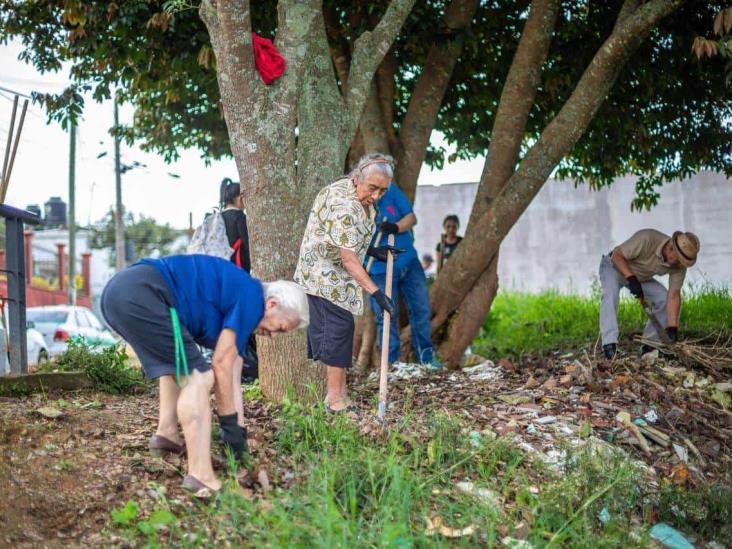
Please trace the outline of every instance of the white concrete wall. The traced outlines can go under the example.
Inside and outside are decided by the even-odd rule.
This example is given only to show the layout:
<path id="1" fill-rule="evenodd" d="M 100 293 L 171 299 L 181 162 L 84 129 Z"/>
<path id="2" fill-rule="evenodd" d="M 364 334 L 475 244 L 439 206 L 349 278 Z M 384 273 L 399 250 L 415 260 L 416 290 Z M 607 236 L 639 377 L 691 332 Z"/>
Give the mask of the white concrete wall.
<path id="1" fill-rule="evenodd" d="M 659 204 L 649 212 L 630 212 L 630 205 L 634 195 L 634 179 L 621 178 L 608 188 L 593 192 L 585 185 L 575 188 L 573 182 L 549 180 L 503 242 L 499 264 L 499 275 L 502 286 L 531 291 L 550 289 L 588 293 L 599 264 L 600 256 L 641 228 L 652 227 L 670 234 L 675 229 L 693 231 L 701 239 L 701 252 L 697 265 L 687 273 L 687 285 L 708 282 L 717 285 L 732 285 L 732 182 L 722 174 L 703 172 L 687 180 L 666 185 L 662 188 Z M 419 253 L 432 252 L 440 237 L 442 219 L 448 214 L 456 213 L 462 222 L 461 235 L 467 221 L 476 191 L 475 182 L 438 186 L 418 186 L 415 208 L 419 223 L 415 229 L 416 245 Z"/>

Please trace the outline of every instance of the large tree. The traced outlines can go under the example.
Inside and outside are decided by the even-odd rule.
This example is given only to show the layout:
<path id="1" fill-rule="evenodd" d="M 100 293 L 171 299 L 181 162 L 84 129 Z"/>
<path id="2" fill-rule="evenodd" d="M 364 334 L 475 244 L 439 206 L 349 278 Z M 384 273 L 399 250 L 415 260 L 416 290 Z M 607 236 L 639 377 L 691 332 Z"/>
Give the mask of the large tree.
<path id="1" fill-rule="evenodd" d="M 27 58 L 41 68 L 56 69 L 60 60 L 73 61 L 72 73 L 81 85 L 90 85 L 101 98 L 118 86 L 136 107 L 135 123 L 125 133 L 172 158 L 179 146 L 198 146 L 211 158 L 233 151 L 249 198 L 255 269 L 260 276 L 291 276 L 307 211 L 315 191 L 343 169 L 347 153 L 386 148 L 399 159 L 398 184 L 413 198 L 422 161 L 440 166 L 446 154 L 429 146 L 432 129 L 441 130 L 463 158 L 490 151 L 464 244 L 434 289 L 435 335 L 448 362 L 454 363 L 484 318 L 497 285 L 495 273 L 499 243 L 551 172 L 601 185 L 622 174 L 639 174 L 639 205 L 653 203 L 655 183 L 680 177 L 704 166 L 729 172 L 730 105 L 716 68 L 698 64 L 688 56 L 694 35 L 703 34 L 721 3 L 686 3 L 679 1 L 620 2 L 478 1 L 418 2 L 407 17 L 412 2 L 278 2 L 258 2 L 248 11 L 248 2 L 203 2 L 200 9 L 206 28 L 191 9 L 169 14 L 158 2 L 81 2 L 57 0 L 15 4 L 2 16 L 3 36 L 19 35 L 28 43 Z M 275 349 L 265 345 L 264 389 L 276 397 L 301 370 L 302 338 L 287 338 Z M 273 36 L 289 65 L 284 78 L 267 88 L 253 71 L 249 29 Z M 45 98 L 50 108 L 62 117 L 65 95 Z"/>

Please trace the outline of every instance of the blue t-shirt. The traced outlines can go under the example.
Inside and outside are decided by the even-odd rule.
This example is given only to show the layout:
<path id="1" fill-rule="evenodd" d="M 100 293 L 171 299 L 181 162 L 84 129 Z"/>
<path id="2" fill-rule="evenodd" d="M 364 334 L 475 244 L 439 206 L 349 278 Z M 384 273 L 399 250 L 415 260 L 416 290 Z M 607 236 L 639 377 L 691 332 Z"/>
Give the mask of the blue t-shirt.
<path id="1" fill-rule="evenodd" d="M 236 332 L 236 343 L 240 356 L 245 356 L 248 339 L 261 320 L 264 314 L 264 295 L 261 282 L 230 262 L 216 257 L 204 255 L 179 255 L 153 259 L 143 259 L 139 263 L 154 266 L 161 273 L 173 295 L 177 312 L 181 323 L 199 345 L 210 349 L 214 348 L 223 329 L 228 328 Z"/>
<path id="2" fill-rule="evenodd" d="M 395 223 L 414 211 L 410 202 L 397 185 L 392 183 L 377 204 L 378 211 L 377 216 L 377 227 L 386 217 L 389 222 Z M 393 265 L 396 270 L 404 267 L 417 257 L 417 253 L 414 247 L 414 237 L 411 231 L 401 232 L 395 235 L 395 247 L 407 250 L 398 255 Z M 384 274 L 386 270 L 386 262 L 374 260 L 371 269 L 371 274 Z M 383 235 L 379 246 L 387 245 L 387 236 Z M 371 244 L 375 244 L 375 234 Z"/>

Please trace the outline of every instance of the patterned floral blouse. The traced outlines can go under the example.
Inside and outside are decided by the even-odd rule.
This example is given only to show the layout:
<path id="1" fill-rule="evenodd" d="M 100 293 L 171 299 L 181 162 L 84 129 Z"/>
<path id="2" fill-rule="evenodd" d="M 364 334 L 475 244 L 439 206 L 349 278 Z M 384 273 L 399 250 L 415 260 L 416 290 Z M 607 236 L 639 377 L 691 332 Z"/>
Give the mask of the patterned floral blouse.
<path id="1" fill-rule="evenodd" d="M 341 260 L 339 248 L 344 248 L 355 252 L 362 263 L 375 228 L 375 210 L 371 207 L 368 214 L 358 199 L 353 182 L 347 177 L 338 180 L 322 189 L 316 197 L 310 214 L 301 246 L 299 260 L 293 279 L 304 288 L 306 293 L 324 298 L 356 315 L 362 314 L 364 305 L 362 289 L 346 270 Z"/>

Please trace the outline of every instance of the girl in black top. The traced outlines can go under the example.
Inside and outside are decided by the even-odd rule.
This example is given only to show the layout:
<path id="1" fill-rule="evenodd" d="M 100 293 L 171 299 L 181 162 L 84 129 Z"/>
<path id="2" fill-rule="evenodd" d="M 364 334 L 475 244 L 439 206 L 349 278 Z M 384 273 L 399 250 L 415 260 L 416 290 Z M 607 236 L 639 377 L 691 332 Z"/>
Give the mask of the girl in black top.
<path id="1" fill-rule="evenodd" d="M 243 198 L 239 184 L 226 177 L 222 182 L 220 188 L 220 204 L 224 221 L 229 244 L 234 250 L 231 261 L 249 273 L 251 269 L 251 264 L 246 216 L 243 211 Z"/>
<path id="2" fill-rule="evenodd" d="M 243 197 L 239 184 L 226 177 L 222 182 L 220 188 L 220 205 L 229 244 L 234 250 L 230 260 L 249 273 L 251 269 L 251 263 L 246 216 L 243 211 Z M 248 342 L 246 354 L 243 358 L 244 363 L 241 376 L 242 382 L 249 383 L 258 378 L 258 361 L 255 338 L 253 333 Z"/>
<path id="3" fill-rule="evenodd" d="M 460 225 L 458 215 L 451 214 L 445 217 L 443 221 L 443 228 L 444 232 L 442 236 L 441 242 L 436 245 L 437 258 L 437 272 L 439 273 L 445 262 L 454 251 L 463 238 L 456 234 Z"/>

